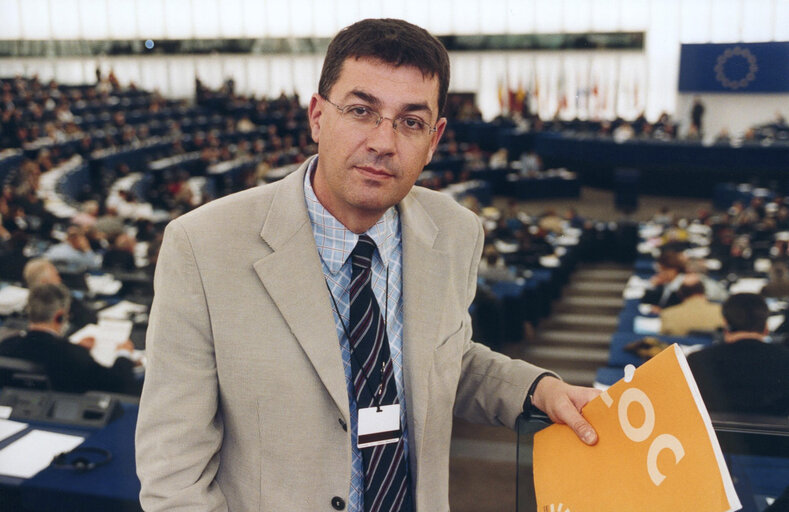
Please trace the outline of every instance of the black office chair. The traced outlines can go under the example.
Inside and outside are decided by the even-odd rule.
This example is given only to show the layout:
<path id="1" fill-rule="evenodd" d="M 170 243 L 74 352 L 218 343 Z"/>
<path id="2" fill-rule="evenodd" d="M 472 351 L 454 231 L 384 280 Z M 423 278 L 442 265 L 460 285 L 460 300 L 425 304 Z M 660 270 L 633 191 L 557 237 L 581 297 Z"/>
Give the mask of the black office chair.
<path id="1" fill-rule="evenodd" d="M 0 388 L 7 387 L 19 387 L 30 389 L 51 390 L 51 385 L 45 368 L 41 365 L 27 360 L 10 357 L 0 356 Z"/>

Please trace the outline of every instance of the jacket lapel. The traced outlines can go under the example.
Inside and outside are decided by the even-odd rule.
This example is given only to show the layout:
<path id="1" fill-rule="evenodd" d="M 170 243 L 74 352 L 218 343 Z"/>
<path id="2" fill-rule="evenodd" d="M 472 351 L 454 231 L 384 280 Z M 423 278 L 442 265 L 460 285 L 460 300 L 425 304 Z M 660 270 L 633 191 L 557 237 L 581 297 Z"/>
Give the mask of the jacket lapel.
<path id="1" fill-rule="evenodd" d="M 407 405 L 414 453 L 417 461 L 424 442 L 424 430 L 429 404 L 428 380 L 433 363 L 435 346 L 440 342 L 439 331 L 442 305 L 439 298 L 447 296 L 445 290 L 448 284 L 445 267 L 447 255 L 433 247 L 439 229 L 418 201 L 408 194 L 400 204 L 403 250 L 404 368 Z"/>
<path id="2" fill-rule="evenodd" d="M 283 179 L 274 196 L 260 235 L 273 251 L 254 263 L 255 271 L 301 346 L 327 390 L 346 420 L 349 421 L 349 405 L 343 366 L 328 289 L 325 284 L 323 273 L 303 195 L 303 180 L 309 161 L 295 172 Z"/>

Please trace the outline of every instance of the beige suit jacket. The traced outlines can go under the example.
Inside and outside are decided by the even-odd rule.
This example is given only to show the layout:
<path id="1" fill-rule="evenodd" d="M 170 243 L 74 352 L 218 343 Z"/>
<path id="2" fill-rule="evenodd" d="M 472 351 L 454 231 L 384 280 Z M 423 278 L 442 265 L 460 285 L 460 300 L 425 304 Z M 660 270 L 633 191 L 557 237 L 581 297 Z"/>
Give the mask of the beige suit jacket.
<path id="1" fill-rule="evenodd" d="M 711 332 L 723 327 L 724 323 L 721 308 L 721 304 L 709 302 L 704 296 L 699 295 L 688 298 L 680 304 L 665 309 L 660 313 L 661 323 L 661 334 L 679 336 L 684 336 L 693 331 L 704 331 Z"/>
<path id="2" fill-rule="evenodd" d="M 348 498 L 351 458 L 348 396 L 332 310 L 303 195 L 305 165 L 284 180 L 219 199 L 168 224 L 155 275 L 155 295 L 147 338 L 147 369 L 136 434 L 137 469 L 142 484 L 141 501 L 145 510 L 232 511 L 299 511 L 330 510 L 333 497 Z M 448 464 L 453 413 L 471 421 L 514 427 L 530 384 L 543 370 L 521 361 L 513 361 L 471 341 L 469 306 L 474 297 L 483 234 L 477 217 L 447 196 L 415 187 L 400 204 L 403 249 L 404 367 L 412 477 L 419 512 L 448 511 Z"/>

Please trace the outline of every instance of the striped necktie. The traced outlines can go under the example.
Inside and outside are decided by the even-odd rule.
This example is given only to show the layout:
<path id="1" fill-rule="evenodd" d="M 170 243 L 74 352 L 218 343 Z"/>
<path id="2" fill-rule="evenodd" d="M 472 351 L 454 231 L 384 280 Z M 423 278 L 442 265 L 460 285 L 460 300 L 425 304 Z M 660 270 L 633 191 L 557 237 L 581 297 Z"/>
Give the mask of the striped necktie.
<path id="1" fill-rule="evenodd" d="M 385 324 L 371 286 L 371 264 L 376 245 L 368 235 L 361 235 L 352 253 L 352 275 L 350 287 L 350 311 L 349 340 L 352 353 L 351 364 L 357 409 L 398 403 L 396 386 Z M 364 512 L 404 512 L 413 510 L 408 467 L 404 452 L 403 436 L 397 442 L 361 449 L 364 469 Z"/>

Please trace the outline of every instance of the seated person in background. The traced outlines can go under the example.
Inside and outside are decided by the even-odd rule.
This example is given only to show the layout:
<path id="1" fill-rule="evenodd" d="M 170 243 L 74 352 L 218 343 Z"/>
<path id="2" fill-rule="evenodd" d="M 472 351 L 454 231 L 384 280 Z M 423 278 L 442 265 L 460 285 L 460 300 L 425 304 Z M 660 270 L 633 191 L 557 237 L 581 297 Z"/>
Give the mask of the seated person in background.
<path id="1" fill-rule="evenodd" d="M 44 258 L 34 258 L 27 263 L 23 272 L 24 280 L 27 288 L 31 289 L 44 284 L 62 285 L 62 279 L 57 269 L 51 262 Z M 97 323 L 97 317 L 96 311 L 83 301 L 72 296 L 68 318 L 68 323 L 65 329 L 65 334 L 68 335 L 80 329 L 88 324 Z"/>
<path id="2" fill-rule="evenodd" d="M 641 300 L 642 303 L 653 305 L 655 312 L 659 312 L 663 308 L 679 304 L 680 300 L 676 293 L 682 282 L 682 276 L 685 271 L 685 261 L 681 253 L 670 250 L 664 250 L 658 258 L 657 263 L 658 272 L 650 278 L 650 282 L 651 288 L 646 290 Z"/>
<path id="3" fill-rule="evenodd" d="M 45 252 L 44 257 L 53 262 L 58 269 L 63 272 L 74 273 L 82 273 L 92 270 L 98 270 L 101 266 L 101 257 L 92 250 L 89 241 L 81 227 L 71 225 L 68 229 L 65 241 L 54 245 Z"/>
<path id="4" fill-rule="evenodd" d="M 697 383 L 704 402 L 710 411 L 784 415 L 789 414 L 789 348 L 783 345 L 766 343 L 768 308 L 762 296 L 750 293 L 741 293 L 730 296 L 721 308 L 725 320 L 724 343 L 712 345 L 688 356 L 688 363 Z"/>
<path id="5" fill-rule="evenodd" d="M 136 268 L 134 253 L 136 242 L 134 238 L 130 235 L 125 233 L 121 233 L 114 238 L 110 247 L 104 254 L 103 259 L 102 268 L 106 271 L 122 271 L 133 272 Z"/>
<path id="6" fill-rule="evenodd" d="M 768 281 L 761 290 L 761 295 L 765 297 L 776 298 L 785 298 L 789 297 L 789 268 L 785 262 L 778 260 L 773 261 L 768 275 Z"/>
<path id="7" fill-rule="evenodd" d="M 117 357 L 113 366 L 108 368 L 97 363 L 92 357 L 89 351 L 95 341 L 90 338 L 83 340 L 78 344 L 73 344 L 62 336 L 68 314 L 70 303 L 70 296 L 67 289 L 61 285 L 51 284 L 44 284 L 31 289 L 27 306 L 29 321 L 28 330 L 7 338 L 0 343 L 0 356 L 10 357 L 28 360 L 42 365 L 46 370 L 52 389 L 56 391 L 81 393 L 92 390 L 115 392 L 139 395 L 141 386 L 135 378 L 133 370 L 135 363 L 130 359 L 134 346 L 130 340 L 118 346 Z"/>
<path id="8" fill-rule="evenodd" d="M 506 265 L 500 253 L 493 244 L 488 244 L 483 248 L 483 253 L 478 272 L 478 277 L 492 281 L 511 281 L 515 280 L 516 276 Z"/>
<path id="9" fill-rule="evenodd" d="M 682 283 L 677 293 L 682 300 L 680 304 L 663 309 L 660 314 L 661 324 L 661 335 L 685 336 L 694 331 L 714 332 L 725 325 L 720 304 L 710 302 L 705 295 L 705 287 L 699 276 L 695 274 L 686 274 L 683 278 Z"/>

